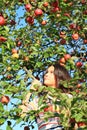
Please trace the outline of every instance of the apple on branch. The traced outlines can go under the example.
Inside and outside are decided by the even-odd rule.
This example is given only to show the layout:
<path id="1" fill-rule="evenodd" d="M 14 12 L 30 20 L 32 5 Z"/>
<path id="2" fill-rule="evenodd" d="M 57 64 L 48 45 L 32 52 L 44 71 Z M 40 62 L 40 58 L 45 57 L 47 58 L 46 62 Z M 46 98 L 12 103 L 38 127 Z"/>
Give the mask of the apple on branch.
<path id="1" fill-rule="evenodd" d="M 37 8 L 34 12 L 35 14 L 35 16 L 41 16 L 43 13 L 42 9 Z"/>
<path id="2" fill-rule="evenodd" d="M 70 59 L 71 57 L 71 55 L 69 54 L 65 54 L 64 57 L 66 61 Z"/>
<path id="3" fill-rule="evenodd" d="M 5 24 L 6 22 L 4 17 L 2 16 L 0 16 L 0 26 L 6 25 Z"/>
<path id="4" fill-rule="evenodd" d="M 0 36 L 0 42 L 3 42 L 7 41 L 7 38 L 3 37 L 5 36 Z"/>
<path id="5" fill-rule="evenodd" d="M 4 96 L 6 95 L 2 96 L 0 99 L 0 102 L 3 104 L 8 104 L 10 100 L 9 96 Z"/>
<path id="6" fill-rule="evenodd" d="M 32 16 L 28 16 L 26 19 L 27 23 L 32 24 L 30 25 L 34 24 L 34 18 Z"/>
<path id="7" fill-rule="evenodd" d="M 72 39 L 77 40 L 79 39 L 79 34 L 78 33 L 75 33 L 72 35 Z"/>
<path id="8" fill-rule="evenodd" d="M 29 12 L 32 8 L 31 4 L 26 4 L 25 7 L 26 11 Z"/>

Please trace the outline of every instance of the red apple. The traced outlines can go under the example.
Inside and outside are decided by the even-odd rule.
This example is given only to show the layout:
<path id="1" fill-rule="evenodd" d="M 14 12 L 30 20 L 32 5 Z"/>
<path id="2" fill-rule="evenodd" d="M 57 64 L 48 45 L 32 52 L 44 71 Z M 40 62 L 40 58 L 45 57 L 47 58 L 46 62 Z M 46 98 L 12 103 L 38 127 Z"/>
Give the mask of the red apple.
<path id="1" fill-rule="evenodd" d="M 77 30 L 81 30 L 81 26 L 78 25 L 76 28 Z"/>
<path id="2" fill-rule="evenodd" d="M 81 3 L 84 4 L 86 3 L 86 0 L 81 0 Z"/>
<path id="3" fill-rule="evenodd" d="M 54 13 L 60 10 L 59 7 L 54 7 L 50 10 Z"/>
<path id="4" fill-rule="evenodd" d="M 81 84 L 79 84 L 81 83 L 77 84 L 77 88 L 81 88 Z"/>
<path id="5" fill-rule="evenodd" d="M 30 130 L 30 129 L 27 125 L 26 127 L 25 125 L 24 130 Z"/>
<path id="6" fill-rule="evenodd" d="M 70 29 L 76 29 L 76 24 L 73 23 L 69 25 Z"/>
<path id="7" fill-rule="evenodd" d="M 0 42 L 4 42 L 7 41 L 7 38 L 6 38 L 2 36 L 0 36 Z"/>
<path id="8" fill-rule="evenodd" d="M 14 47 L 12 50 L 12 54 L 18 53 L 17 52 L 17 51 Z"/>
<path id="9" fill-rule="evenodd" d="M 66 44 L 66 40 L 65 39 L 61 39 L 60 42 L 60 44 L 63 44 L 61 45 Z"/>
<path id="10" fill-rule="evenodd" d="M 81 90 L 77 89 L 74 91 L 78 94 L 80 91 Z"/>
<path id="11" fill-rule="evenodd" d="M 84 39 L 84 44 L 87 44 L 87 39 Z"/>
<path id="12" fill-rule="evenodd" d="M 6 79 L 11 79 L 13 77 L 10 75 L 5 76 L 8 78 Z"/>
<path id="13" fill-rule="evenodd" d="M 26 19 L 27 22 L 32 25 L 33 23 L 34 25 L 34 18 L 30 16 L 29 15 Z"/>
<path id="14" fill-rule="evenodd" d="M 15 25 L 17 23 L 13 20 L 11 20 L 10 23 L 10 25 Z"/>
<path id="15" fill-rule="evenodd" d="M 74 33 L 72 36 L 72 37 L 74 40 L 78 40 L 79 38 L 79 34 L 78 33 Z"/>
<path id="16" fill-rule="evenodd" d="M 46 19 L 45 21 L 44 19 L 41 23 L 42 25 L 46 25 L 47 23 Z"/>
<path id="17" fill-rule="evenodd" d="M 66 62 L 64 57 L 62 57 L 61 59 L 60 57 L 59 63 L 61 63 L 65 64 L 65 62 Z"/>
<path id="18" fill-rule="evenodd" d="M 86 123 L 81 121 L 82 122 L 77 122 L 78 127 L 85 126 L 86 126 Z"/>
<path id="19" fill-rule="evenodd" d="M 44 12 L 40 9 L 38 8 L 34 11 L 36 17 L 37 16 L 41 16 L 43 13 Z"/>
<path id="20" fill-rule="evenodd" d="M 27 56 L 26 56 L 22 59 L 24 59 L 24 61 L 28 62 L 29 61 L 29 57 Z"/>
<path id="21" fill-rule="evenodd" d="M 76 63 L 76 67 L 80 68 L 81 66 L 82 68 L 83 63 L 79 61 L 77 62 Z"/>
<path id="22" fill-rule="evenodd" d="M 5 24 L 6 22 L 3 16 L 0 16 L 0 26 L 6 25 Z"/>
<path id="23" fill-rule="evenodd" d="M 73 5 L 73 2 L 69 2 L 68 5 L 71 6 Z"/>
<path id="24" fill-rule="evenodd" d="M 17 42 L 17 47 L 20 47 L 22 44 L 22 42 L 20 41 Z"/>
<path id="25" fill-rule="evenodd" d="M 64 31 L 60 31 L 60 35 L 65 35 L 67 33 Z"/>
<path id="26" fill-rule="evenodd" d="M 58 3 L 59 2 L 55 1 L 51 3 L 51 6 L 56 8 L 57 6 L 58 8 Z"/>
<path id="27" fill-rule="evenodd" d="M 48 2 L 44 2 L 43 6 L 46 7 L 48 7 L 49 3 Z"/>
<path id="28" fill-rule="evenodd" d="M 59 35 L 60 35 L 60 37 L 64 39 L 66 36 L 66 35 L 65 31 L 61 31 Z"/>
<path id="29" fill-rule="evenodd" d="M 11 99 L 7 96 L 3 96 L 0 98 L 0 102 L 4 104 L 8 104 L 10 100 Z"/>
<path id="30" fill-rule="evenodd" d="M 25 7 L 26 11 L 28 11 L 29 12 L 32 8 L 31 4 L 26 4 Z"/>
<path id="31" fill-rule="evenodd" d="M 53 112 L 53 106 L 51 105 L 49 106 L 45 108 L 44 107 L 44 112 L 49 112 L 47 111 Z"/>
<path id="32" fill-rule="evenodd" d="M 71 57 L 71 55 L 69 54 L 65 54 L 64 57 L 66 61 L 70 59 Z"/>
<path id="33" fill-rule="evenodd" d="M 86 9 L 83 13 L 83 14 L 87 15 L 87 11 Z"/>
<path id="34" fill-rule="evenodd" d="M 68 13 L 64 13 L 64 16 L 70 17 L 70 14 Z"/>

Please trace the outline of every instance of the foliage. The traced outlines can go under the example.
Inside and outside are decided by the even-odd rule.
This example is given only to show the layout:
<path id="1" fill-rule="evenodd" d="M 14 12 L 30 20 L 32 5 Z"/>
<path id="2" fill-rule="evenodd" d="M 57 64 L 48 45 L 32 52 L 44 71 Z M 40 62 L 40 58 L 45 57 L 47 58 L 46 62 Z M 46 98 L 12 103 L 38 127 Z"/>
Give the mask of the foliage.
<path id="1" fill-rule="evenodd" d="M 60 117 L 63 124 L 66 129 L 72 126 L 68 120 L 74 118 L 78 122 L 83 122 L 87 123 L 87 76 L 87 32 L 87 4 L 86 0 L 72 0 L 74 1 L 68 0 L 42 0 L 44 1 L 36 0 L 11 0 L 13 1 L 7 0 L 0 0 L 0 74 L 0 97 L 7 95 L 10 99 L 9 103 L 4 103 L 0 102 L 0 125 L 4 124 L 5 120 L 13 120 L 16 122 L 13 126 L 18 125 L 21 121 L 28 122 L 33 128 L 32 121 L 29 121 L 30 114 L 24 118 L 23 118 L 18 115 L 21 111 L 18 107 L 21 103 L 24 97 L 29 90 L 32 78 L 32 75 L 27 74 L 26 69 L 32 72 L 32 73 L 36 78 L 38 77 L 42 79 L 42 76 L 44 71 L 48 65 L 53 63 L 53 61 L 57 61 L 61 64 L 65 66 L 70 73 L 72 77 L 71 83 L 62 82 L 67 87 L 72 87 L 73 89 L 72 95 L 73 99 L 69 99 L 68 97 L 61 93 L 56 90 L 51 90 L 47 88 L 47 93 L 49 90 L 53 98 L 56 94 L 56 99 L 61 99 L 60 108 L 64 108 L 61 112 Z M 11 130 L 11 125 L 7 125 L 7 130 Z M 40 101 L 40 105 L 43 104 L 43 97 Z M 29 8 L 25 8 L 27 4 L 31 4 Z M 69 54 L 70 58 L 66 58 L 66 54 Z M 65 114 L 68 109 L 69 111 L 68 115 Z M 31 115 L 35 113 L 35 111 L 31 111 Z M 42 9 L 36 12 L 35 11 L 36 9 Z M 55 106 L 59 102 L 54 102 Z M 50 113 L 47 113 L 47 118 Z M 43 89 L 38 91 L 44 91 Z M 21 12 L 19 15 L 19 10 Z M 85 129 L 87 128 L 82 128 Z"/>

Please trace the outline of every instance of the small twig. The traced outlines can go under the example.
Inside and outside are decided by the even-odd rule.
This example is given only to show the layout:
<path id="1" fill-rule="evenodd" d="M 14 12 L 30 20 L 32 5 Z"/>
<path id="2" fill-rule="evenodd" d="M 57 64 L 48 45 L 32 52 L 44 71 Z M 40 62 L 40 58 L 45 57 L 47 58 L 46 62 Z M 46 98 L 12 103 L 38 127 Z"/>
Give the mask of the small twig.
<path id="1" fill-rule="evenodd" d="M 27 70 L 27 68 L 25 66 L 24 69 L 27 73 L 29 78 L 31 78 L 35 80 L 36 78 L 32 75 L 32 71 L 31 70 Z"/>

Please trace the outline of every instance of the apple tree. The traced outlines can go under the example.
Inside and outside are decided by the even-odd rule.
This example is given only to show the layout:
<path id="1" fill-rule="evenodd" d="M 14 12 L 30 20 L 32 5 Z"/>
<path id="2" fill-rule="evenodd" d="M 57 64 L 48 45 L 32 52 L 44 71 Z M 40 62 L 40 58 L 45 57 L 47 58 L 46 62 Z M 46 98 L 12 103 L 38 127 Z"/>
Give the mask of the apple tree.
<path id="1" fill-rule="evenodd" d="M 35 92 L 35 96 L 39 92 L 46 91 L 46 92 L 50 91 L 51 96 L 55 97 L 56 94 L 56 99 L 60 99 L 60 105 L 61 111 L 59 116 L 63 126 L 66 130 L 70 130 L 74 128 L 74 124 L 77 123 L 77 127 L 86 130 L 87 128 L 87 68 L 87 1 L 85 0 L 43 0 L 44 1 L 36 0 L 12 0 L 14 1 L 6 0 L 0 0 L 0 123 L 1 127 L 7 120 L 7 125 L 6 130 L 14 129 L 16 125 L 23 121 L 23 126 L 27 122 L 25 129 L 30 129 L 30 127 L 34 128 L 32 121 L 30 119 L 31 116 L 33 121 L 38 111 L 32 111 L 28 113 L 22 117 L 20 116 L 21 110 L 18 106 L 19 106 L 29 90 L 31 82 L 34 77 L 37 79 L 42 79 L 43 74 L 48 65 L 49 65 L 56 61 L 62 65 L 68 70 L 72 77 L 69 83 L 61 81 L 67 89 L 68 86 L 74 90 L 71 93 L 73 98 L 69 99 L 66 95 L 57 90 L 50 89 L 50 87 L 47 88 L 43 86 Z M 39 105 L 42 105 L 42 109 L 38 112 L 43 111 L 43 103 L 45 107 L 47 105 L 43 101 L 43 95 L 39 102 Z M 45 113 L 46 119 L 52 115 L 52 113 Z M 14 120 L 15 122 L 12 127 L 11 121 Z M 58 105 L 58 102 L 54 102 L 55 105 Z"/>

